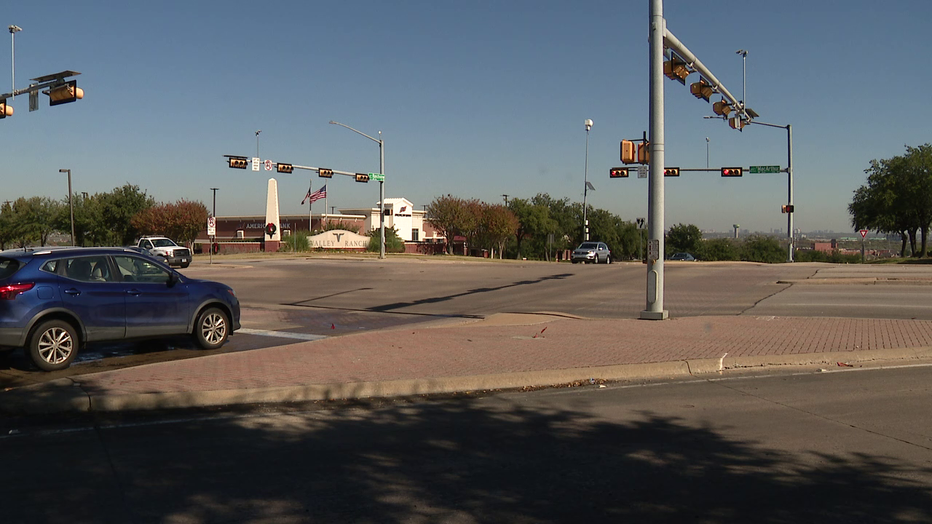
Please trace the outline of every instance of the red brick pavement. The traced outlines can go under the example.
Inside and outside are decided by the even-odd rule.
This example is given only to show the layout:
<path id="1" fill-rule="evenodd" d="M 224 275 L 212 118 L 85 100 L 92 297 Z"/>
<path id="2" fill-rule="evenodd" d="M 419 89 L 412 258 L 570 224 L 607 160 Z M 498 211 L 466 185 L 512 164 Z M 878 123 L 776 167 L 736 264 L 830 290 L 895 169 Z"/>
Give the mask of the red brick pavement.
<path id="1" fill-rule="evenodd" d="M 731 316 L 727 317 L 685 317 L 665 321 L 568 319 L 552 317 L 546 322 L 503 325 L 487 322 L 437 327 L 414 326 L 402 329 L 369 332 L 277 347 L 161 363 L 76 377 L 89 395 L 117 395 L 238 390 L 332 384 L 457 377 L 720 358 L 727 352 L 728 357 L 777 356 L 890 349 L 932 347 L 932 321 L 873 319 L 808 318 Z M 541 317 L 527 317 L 530 322 L 539 322 Z"/>

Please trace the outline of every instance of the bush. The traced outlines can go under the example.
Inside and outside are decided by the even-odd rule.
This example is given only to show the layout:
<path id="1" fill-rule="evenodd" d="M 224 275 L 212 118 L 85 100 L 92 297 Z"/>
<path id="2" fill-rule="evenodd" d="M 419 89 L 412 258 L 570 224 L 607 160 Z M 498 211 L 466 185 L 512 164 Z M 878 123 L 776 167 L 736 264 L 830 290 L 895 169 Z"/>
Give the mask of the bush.
<path id="1" fill-rule="evenodd" d="M 787 253 L 778 240 L 772 237 L 760 235 L 752 235 L 745 240 L 743 248 L 744 254 L 743 259 L 747 261 L 766 263 L 778 263 L 785 262 L 787 258 Z"/>
<path id="2" fill-rule="evenodd" d="M 290 252 L 306 252 L 310 251 L 310 246 L 308 238 L 310 232 L 306 231 L 298 231 L 290 235 L 285 235 L 282 239 L 282 246 L 281 251 Z"/>
<path id="3" fill-rule="evenodd" d="M 702 243 L 698 253 L 699 259 L 705 261 L 736 261 L 741 259 L 739 246 L 732 239 L 724 238 L 708 239 Z"/>
<path id="4" fill-rule="evenodd" d="M 394 227 L 385 227 L 385 249 L 386 253 L 405 253 L 405 248 L 404 241 L 398 236 L 397 231 Z M 378 253 L 380 250 L 380 231 L 378 227 L 369 232 L 370 241 L 366 251 Z"/>

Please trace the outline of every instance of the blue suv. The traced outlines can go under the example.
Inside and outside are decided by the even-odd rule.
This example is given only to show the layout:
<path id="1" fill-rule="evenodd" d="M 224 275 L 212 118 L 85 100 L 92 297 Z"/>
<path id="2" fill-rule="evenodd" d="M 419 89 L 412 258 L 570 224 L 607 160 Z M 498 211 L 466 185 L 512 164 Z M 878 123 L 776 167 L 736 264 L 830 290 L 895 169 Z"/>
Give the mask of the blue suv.
<path id="1" fill-rule="evenodd" d="M 232 288 L 221 283 L 188 278 L 152 258 L 124 248 L 43 248 L 35 250 L 9 250 L 0 252 L 0 347 L 24 348 L 31 361 L 41 370 L 50 371 L 68 368 L 80 348 L 91 342 L 190 334 L 202 348 L 211 349 L 222 347 L 231 333 L 240 328 L 240 305 Z"/>

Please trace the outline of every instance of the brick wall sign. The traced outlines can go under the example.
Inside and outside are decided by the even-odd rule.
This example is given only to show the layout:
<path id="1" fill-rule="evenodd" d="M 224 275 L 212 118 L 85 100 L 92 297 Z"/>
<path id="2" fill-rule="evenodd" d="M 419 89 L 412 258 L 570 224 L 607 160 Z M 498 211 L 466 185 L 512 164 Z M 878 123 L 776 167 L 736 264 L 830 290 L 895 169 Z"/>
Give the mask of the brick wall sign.
<path id="1" fill-rule="evenodd" d="M 331 230 L 309 237 L 309 248 L 314 249 L 356 250 L 368 248 L 369 243 L 369 237 L 360 235 L 346 230 Z"/>

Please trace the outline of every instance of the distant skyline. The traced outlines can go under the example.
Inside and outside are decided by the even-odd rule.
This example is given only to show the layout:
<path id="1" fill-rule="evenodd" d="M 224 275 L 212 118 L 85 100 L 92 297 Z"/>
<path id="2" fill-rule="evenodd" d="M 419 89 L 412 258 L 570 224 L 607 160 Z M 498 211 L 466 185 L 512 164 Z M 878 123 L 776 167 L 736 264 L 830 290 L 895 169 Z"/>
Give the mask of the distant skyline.
<path id="1" fill-rule="evenodd" d="M 282 214 L 307 213 L 301 198 L 327 183 L 329 205 L 338 208 L 375 207 L 379 194 L 378 183 L 360 184 L 339 175 L 327 181 L 300 169 L 289 175 L 227 168 L 223 154 L 254 156 L 258 145 L 260 158 L 353 172 L 379 171 L 379 145 L 328 121 L 338 121 L 376 138 L 381 130 L 385 145 L 386 198 L 405 197 L 420 207 L 445 194 L 502 203 L 502 194 L 528 199 L 539 193 L 582 203 L 584 178 L 594 185 L 587 202 L 631 221 L 647 215 L 647 179 L 608 179 L 608 169 L 619 165 L 619 141 L 648 131 L 648 0 L 513 1 L 297 2 L 53 2 L 40 9 L 23 2 L 6 6 L 1 23 L 23 28 L 0 45 L 0 93 L 12 90 L 10 43 L 15 42 L 15 88 L 25 88 L 31 78 L 68 69 L 76 71 L 85 99 L 52 108 L 41 94 L 39 111 L 28 112 L 28 96 L 15 97 L 15 115 L 0 121 L 4 155 L 0 201 L 33 196 L 67 198 L 67 182 L 58 169 L 71 169 L 75 194 L 107 192 L 126 183 L 135 184 L 159 201 L 196 200 L 212 207 L 212 187 L 217 187 L 218 215 L 264 214 L 267 178 L 276 177 Z M 929 46 L 926 25 L 932 18 L 932 3 L 926 0 L 782 2 L 716 0 L 700 3 L 667 0 L 663 8 L 668 27 L 736 95 L 744 91 L 740 49 L 747 50 L 747 102 L 766 123 L 793 125 L 796 228 L 852 232 L 847 206 L 872 160 L 903 154 L 906 147 L 930 143 L 932 71 L 917 60 Z M 665 226 L 683 223 L 725 233 L 736 223 L 751 231 L 786 230 L 786 174 L 723 179 L 716 173 L 686 172 L 666 181 Z M 665 81 L 667 165 L 688 168 L 732 166 L 787 165 L 786 131 L 753 125 L 738 133 L 711 116 L 711 105 L 690 96 L 688 86 Z M 586 119 L 593 119 L 585 173 Z"/>

